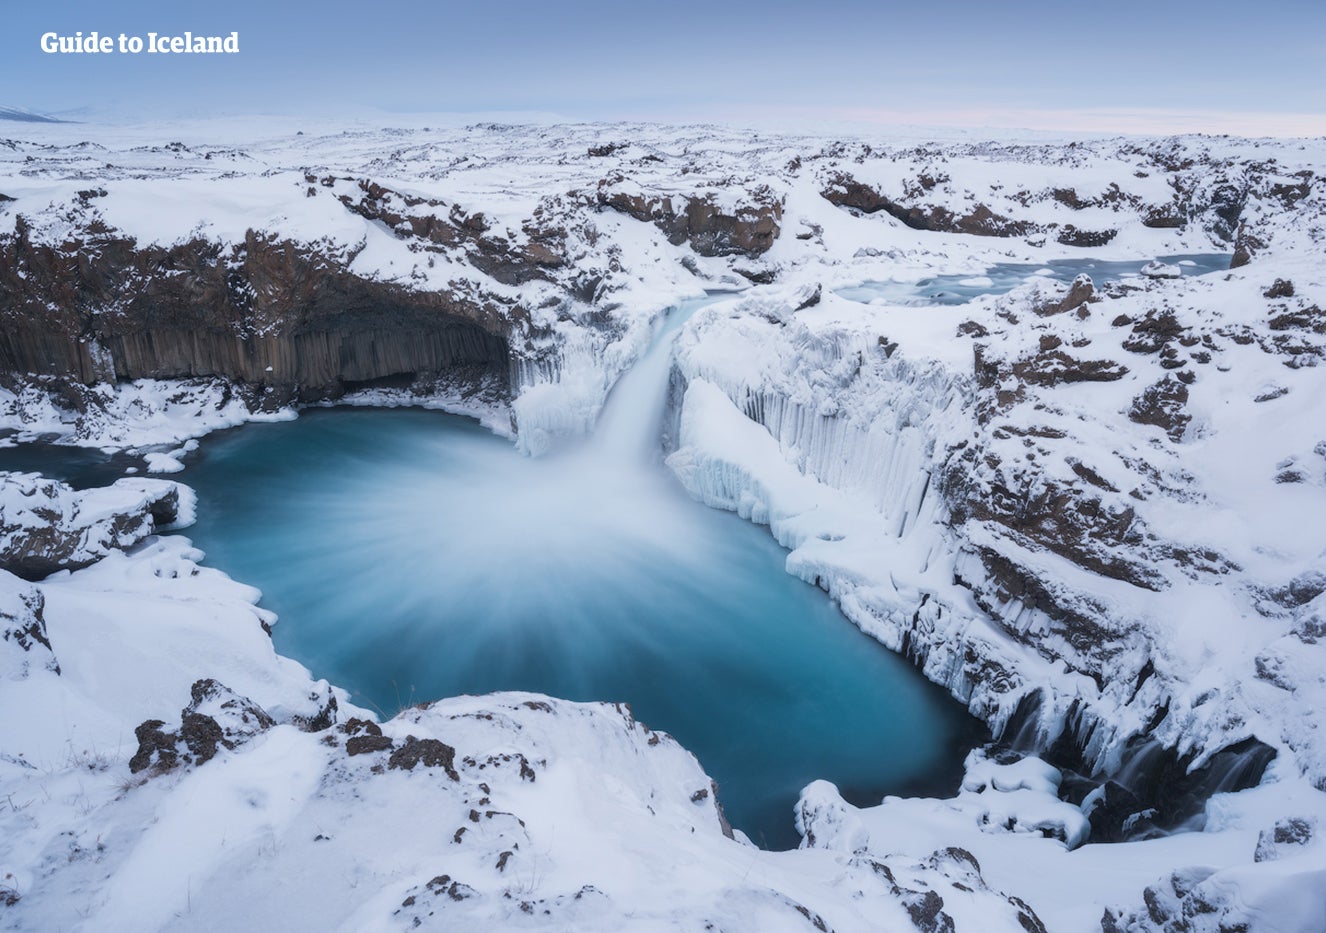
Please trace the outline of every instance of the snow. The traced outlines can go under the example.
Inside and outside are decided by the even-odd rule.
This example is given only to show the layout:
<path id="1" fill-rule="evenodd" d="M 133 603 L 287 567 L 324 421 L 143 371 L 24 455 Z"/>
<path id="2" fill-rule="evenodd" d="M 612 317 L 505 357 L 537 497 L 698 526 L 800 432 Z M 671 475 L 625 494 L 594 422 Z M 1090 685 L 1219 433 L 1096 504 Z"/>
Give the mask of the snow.
<path id="1" fill-rule="evenodd" d="M 957 930 L 1022 930 L 1015 894 L 1054 931 L 1098 930 L 1107 909 L 1121 930 L 1159 930 L 1162 910 L 1204 929 L 1320 930 L 1324 928 L 1326 744 L 1312 725 L 1326 701 L 1326 602 L 1316 582 L 1326 556 L 1325 364 L 1320 330 L 1293 321 L 1325 305 L 1321 176 L 1326 143 L 1210 139 L 948 142 L 756 136 L 716 127 L 435 126 L 327 127 L 298 138 L 269 120 L 155 127 L 22 126 L 0 163 L 0 236 L 24 219 L 35 243 L 59 244 L 97 219 L 147 244 L 204 237 L 235 245 L 252 229 L 321 247 L 356 274 L 417 289 L 488 296 L 514 309 L 510 395 L 370 389 L 342 401 L 362 405 L 422 404 L 469 415 L 536 455 L 592 432 L 610 392 L 647 352 L 668 309 L 722 288 L 677 334 L 665 424 L 669 467 L 695 498 L 765 525 L 788 551 L 787 570 L 826 589 L 852 623 L 909 658 L 998 731 L 1028 695 L 1042 698 L 1031 733 L 1048 745 L 1073 703 L 1095 717 L 1083 760 L 1102 777 L 1126 775 L 1128 740 L 1146 731 L 1201 764 L 1224 746 L 1254 736 L 1278 753 L 1263 786 L 1207 801 L 1204 831 L 1109 845 L 1088 843 L 1084 811 L 1059 799 L 1060 773 L 1034 756 L 1008 762 L 976 752 L 954 799 L 893 798 L 858 809 L 824 781 L 808 786 L 796 816 L 808 843 L 795 853 L 765 853 L 723 835 L 710 784 L 689 753 L 615 709 L 524 695 L 446 699 L 381 724 L 398 749 L 410 734 L 455 746 L 460 781 L 435 768 L 373 770 L 386 753 L 347 756 L 343 729 L 299 731 L 334 695 L 340 724 L 357 715 L 342 693 L 271 650 L 256 592 L 211 570 L 188 541 L 142 521 L 112 533 L 114 517 L 141 511 L 166 488 L 129 480 L 86 494 L 11 475 L 0 486 L 5 541 L 58 524 L 93 565 L 28 583 L 0 571 L 0 709 L 25 711 L 0 721 L 0 884 L 21 896 L 0 918 L 19 929 L 405 928 L 415 919 L 462 928 L 803 929 L 818 916 L 832 930 L 908 929 L 925 891 L 938 892 Z M 16 444 L 54 435 L 62 443 L 140 451 L 151 473 L 184 468 L 191 438 L 257 418 L 295 418 L 295 410 L 255 411 L 221 380 L 90 386 L 75 407 L 37 378 L 0 386 L 0 425 Z M 566 235 L 565 270 L 515 285 L 482 273 L 460 248 L 420 253 L 392 229 L 343 208 L 363 180 L 485 216 L 489 235 L 523 247 L 535 214 Z M 138 778 L 127 775 L 140 722 L 173 719 L 199 679 L 213 678 L 262 707 L 279 723 L 198 766 Z M 843 297 L 855 285 L 955 275 L 965 288 L 989 287 L 993 265 L 1088 257 L 1149 263 L 1118 288 L 1097 279 L 1092 302 L 1053 314 L 1064 290 L 1043 276 L 1005 295 L 949 307 Z M 674 212 L 696 197 L 739 215 L 761 189 L 781 204 L 780 235 L 762 256 L 699 256 L 654 226 L 599 205 L 599 190 L 669 198 Z M 888 214 L 839 208 L 821 195 L 843 174 L 916 208 L 965 216 L 979 207 L 1028 226 L 1026 234 L 1002 238 L 912 229 Z M 1266 244 L 1244 268 L 1203 276 L 1155 257 L 1231 251 L 1224 191 L 1247 191 L 1238 219 Z M 1182 424 L 1138 409 L 1154 386 L 1183 384 Z M 1016 524 L 1000 506 L 1054 513 L 1056 534 Z M 1084 360 L 1115 365 L 1111 381 L 1062 381 Z M 1149 350 L 1140 324 L 1169 314 L 1175 338 Z M 1004 589 L 988 566 L 1004 559 L 1035 592 Z M 1088 249 L 1060 240 L 1068 226 L 1108 239 Z M 40 616 L 51 647 L 16 645 Z M 1306 842 L 1275 842 L 1296 819 L 1312 827 Z M 194 509 L 186 488 L 174 486 L 182 528 Z M 1145 222 L 1183 206 L 1182 227 Z M 587 150 L 625 138 L 631 145 L 599 158 Z M 1267 297 L 1277 278 L 1294 282 L 1293 296 Z"/>

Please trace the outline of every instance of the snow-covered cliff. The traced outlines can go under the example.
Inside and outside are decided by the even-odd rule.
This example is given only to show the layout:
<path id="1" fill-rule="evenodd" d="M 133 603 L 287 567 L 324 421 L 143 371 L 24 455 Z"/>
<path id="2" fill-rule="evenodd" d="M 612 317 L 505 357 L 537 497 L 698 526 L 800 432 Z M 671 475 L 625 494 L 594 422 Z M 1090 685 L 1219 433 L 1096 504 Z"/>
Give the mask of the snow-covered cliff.
<path id="1" fill-rule="evenodd" d="M 50 537 L 37 583 L 0 576 L 4 708 L 43 711 L 8 718 L 0 748 L 0 792 L 8 797 L 0 875 L 0 921 L 12 927 L 203 927 L 318 918 L 355 929 L 413 925 L 766 929 L 1177 930 L 1183 922 L 1320 930 L 1326 749 L 1313 722 L 1326 697 L 1326 430 L 1320 411 L 1326 342 L 1324 144 L 1198 138 L 1050 143 L 889 144 L 638 126 L 353 130 L 217 145 L 214 128 L 90 130 L 52 125 L 0 142 L 1 427 L 93 446 L 169 445 L 251 417 L 290 417 L 294 405 L 344 397 L 371 403 L 425 402 L 477 415 L 534 454 L 590 431 L 615 381 L 645 350 L 665 308 L 708 291 L 741 292 L 697 312 L 679 336 L 672 380 L 667 464 L 696 498 L 767 525 L 789 552 L 788 570 L 827 589 L 853 623 L 911 660 L 993 726 L 1007 748 L 973 755 L 961 795 L 855 809 L 822 781 L 807 788 L 796 816 L 806 844 L 798 853 L 763 853 L 726 836 L 707 781 L 690 755 L 619 710 L 518 695 L 441 701 L 380 724 L 270 648 L 250 591 L 202 566 L 183 538 L 147 538 L 155 490 L 136 484 L 84 495 L 16 476 L 4 488 L 5 542 Z M 1159 262 L 1119 282 L 1113 272 L 1059 284 L 1034 270 L 1062 260 L 1129 261 L 1228 252 L 1229 272 Z M 993 294 L 960 304 L 896 296 L 939 274 Z M 999 295 L 990 274 L 999 263 L 1025 266 L 1025 283 Z M 873 304 L 847 298 L 866 282 L 890 282 Z M 1180 822 L 1206 831 L 1159 836 Z"/>

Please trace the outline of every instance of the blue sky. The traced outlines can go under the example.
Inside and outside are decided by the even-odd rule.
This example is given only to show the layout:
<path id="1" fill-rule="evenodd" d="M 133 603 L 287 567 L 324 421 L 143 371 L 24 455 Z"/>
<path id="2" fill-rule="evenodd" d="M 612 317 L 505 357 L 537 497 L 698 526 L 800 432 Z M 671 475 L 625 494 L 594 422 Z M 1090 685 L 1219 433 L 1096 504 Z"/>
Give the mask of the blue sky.
<path id="1" fill-rule="evenodd" d="M 1259 3 L 1115 0 L 1108 4 L 1025 2 L 1012 5 L 956 0 L 749 2 L 600 2 L 405 0 L 303 2 L 243 0 L 206 4 L 141 0 L 33 4 L 8 0 L 0 33 L 0 104 L 50 111 L 80 108 L 146 115 L 266 112 L 332 114 L 364 110 L 474 112 L 537 111 L 584 119 L 854 120 L 1126 131 L 1157 129 L 1224 131 L 1264 123 L 1263 131 L 1326 134 L 1326 69 L 1319 47 L 1326 32 L 1326 3 L 1316 0 L 1263 0 Z M 46 56 L 38 46 L 42 32 L 241 33 L 239 56 Z"/>

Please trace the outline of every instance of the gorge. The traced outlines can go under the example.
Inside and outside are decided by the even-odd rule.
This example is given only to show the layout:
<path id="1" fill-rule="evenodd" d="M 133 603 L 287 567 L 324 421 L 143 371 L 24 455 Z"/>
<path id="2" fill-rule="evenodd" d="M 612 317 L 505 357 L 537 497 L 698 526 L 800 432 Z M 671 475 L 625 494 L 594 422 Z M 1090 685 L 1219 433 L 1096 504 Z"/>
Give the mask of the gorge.
<path id="1" fill-rule="evenodd" d="M 7 727 L 6 788 L 64 782 L 11 842 L 16 917 L 56 919 L 54 892 L 83 884 L 102 923 L 148 915 L 71 871 L 142 877 L 167 832 L 200 833 L 194 863 L 169 876 L 153 927 L 199 901 L 188 878 L 210 877 L 206 917 L 236 919 L 221 902 L 238 889 L 269 906 L 271 878 L 301 879 L 323 857 L 386 893 L 349 911 L 296 896 L 286 909 L 406 926 L 418 904 L 490 925 L 546 910 L 552 924 L 608 923 L 639 911 L 663 924 L 718 922 L 734 929 L 1167 929 L 1171 921 L 1313 930 L 1324 752 L 1310 722 L 1321 695 L 1323 444 L 1320 427 L 1322 155 L 1310 146 L 1185 139 L 1052 144 L 950 142 L 912 147 L 668 128 L 478 126 L 460 130 L 355 128 L 315 137 L 274 136 L 241 150 L 143 128 L 92 144 L 64 126 L 10 144 L 0 217 L 4 385 L 0 408 L 13 465 L 44 465 L 34 441 L 105 450 L 115 466 L 75 465 L 99 486 L 126 470 L 183 468 L 180 524 L 196 509 L 198 550 L 142 518 L 167 487 L 131 477 L 98 494 L 8 479 L 4 531 L 10 552 L 64 536 L 72 572 L 7 585 L 8 704 L 58 695 L 59 727 Z M 756 684 L 721 666 L 711 682 L 746 684 L 742 739 L 768 751 L 785 725 L 818 742 L 824 769 L 789 772 L 771 809 L 733 822 L 796 829 L 797 853 L 764 853 L 723 837 L 727 785 L 706 738 L 643 711 L 518 694 L 440 699 L 458 690 L 536 689 L 569 699 L 620 701 L 655 675 L 618 662 L 653 650 L 549 609 L 573 590 L 607 596 L 620 578 L 676 643 L 701 633 L 669 598 L 697 580 L 753 611 L 745 643 L 772 624 L 785 636 Z M 971 737 L 945 712 L 885 720 L 871 703 L 892 657 L 848 628 L 797 633 L 790 619 L 842 622 L 820 594 L 792 577 L 825 589 L 847 619 L 956 698 L 1002 742 L 970 756 L 945 789 L 859 781 L 888 770 L 880 759 L 828 765 L 854 738 L 902 726 Z M 305 650 L 369 654 L 349 638 L 386 590 L 409 608 L 393 649 L 424 667 L 420 617 L 489 618 L 497 640 L 485 648 L 446 634 L 453 680 L 398 698 L 385 668 L 373 685 Z M 205 785 L 238 805 L 257 774 L 295 803 L 262 803 L 247 842 L 270 854 L 266 871 L 230 857 L 183 804 Z M 61 822 L 77 792 L 94 818 L 75 831 L 75 869 L 48 870 Z M 817 669 L 846 696 L 803 721 L 792 708 L 821 689 L 795 679 Z M 549 682 L 461 677 L 533 659 L 560 674 Z M 720 720 L 707 679 L 654 689 Z M 366 832 L 375 821 L 395 825 L 407 869 L 389 869 Z M 477 418 L 481 428 L 434 412 L 308 411 L 328 403 L 432 407 Z M 619 679 L 591 687 L 568 650 L 601 652 Z M 477 594 L 508 594 L 506 607 L 448 599 L 444 574 L 455 569 Z M 779 770 L 723 733 L 711 742 L 753 773 Z M 761 533 L 679 496 L 654 454 L 691 498 L 769 527 L 786 560 Z M 556 586 L 547 596 L 510 583 L 542 560 Z M 176 199 L 169 219 L 137 208 L 147 183 Z M 704 872 L 649 888 L 683 850 Z M 332 685 L 273 653 L 262 625 L 275 639 Z M 754 658 L 733 639 L 697 656 Z M 168 815 L 162 829 L 130 829 L 143 809 Z M 815 660 L 839 637 L 852 666 Z M 398 559 L 355 562 L 382 540 Z M 323 627 L 296 651 L 302 616 Z M 911 732 L 879 739 L 926 751 Z M 435 808 L 427 833 L 405 815 Z M 335 824 L 353 838 L 318 849 Z M 116 788 L 132 755 L 137 784 Z M 619 604 L 589 614 L 637 618 Z M 109 855 L 91 844 L 116 826 Z M 775 683 L 789 706 L 761 701 Z M 443 474 L 470 477 L 445 495 Z"/>

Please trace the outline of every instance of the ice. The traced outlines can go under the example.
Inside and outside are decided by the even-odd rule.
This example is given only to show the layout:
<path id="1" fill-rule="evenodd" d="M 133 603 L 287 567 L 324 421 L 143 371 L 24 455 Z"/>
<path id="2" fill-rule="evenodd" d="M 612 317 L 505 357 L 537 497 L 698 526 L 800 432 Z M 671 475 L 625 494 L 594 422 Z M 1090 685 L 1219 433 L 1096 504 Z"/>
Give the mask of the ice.
<path id="1" fill-rule="evenodd" d="M 723 836 L 699 766 L 668 739 L 654 743 L 620 711 L 519 697 L 448 700 L 383 727 L 393 738 L 432 735 L 474 755 L 517 749 L 540 769 L 537 783 L 511 779 L 492 802 L 526 821 L 482 816 L 477 788 L 418 772 L 384 772 L 287 725 L 194 771 L 120 788 L 139 722 L 175 715 L 197 676 L 217 676 L 290 722 L 326 690 L 270 648 L 251 591 L 210 571 L 182 538 L 145 539 L 130 555 L 98 533 L 87 538 L 98 564 L 38 584 L 59 675 L 41 663 L 1 682 L 0 772 L 0 885 L 22 896 L 10 910 L 18 927 L 337 925 L 358 929 L 408 923 L 404 901 L 450 911 L 457 927 L 502 928 L 545 908 L 566 928 L 805 929 L 812 914 L 833 930 L 907 927 L 903 898 L 935 891 L 958 930 L 1029 929 L 998 890 L 1022 896 L 1054 931 L 1098 930 L 1105 908 L 1154 926 L 1154 913 L 1263 930 L 1321 929 L 1322 845 L 1277 845 L 1277 858 L 1254 861 L 1263 834 L 1298 816 L 1321 822 L 1326 743 L 1310 728 L 1324 703 L 1322 605 L 1315 581 L 1326 555 L 1326 470 L 1320 412 L 1326 367 L 1312 311 L 1326 304 L 1320 256 L 1322 142 L 1200 138 L 1052 141 L 817 139 L 710 127 L 429 125 L 401 117 L 398 126 L 291 127 L 257 119 L 161 126 L 24 125 L 0 152 L 5 234 L 23 217 L 32 244 L 58 246 L 95 219 L 142 242 L 169 245 L 199 233 L 231 245 L 253 230 L 326 247 L 355 273 L 426 291 L 465 288 L 514 306 L 511 405 L 449 396 L 432 402 L 479 414 L 530 453 L 558 452 L 599 423 L 628 457 L 656 436 L 651 414 L 614 426 L 613 395 L 650 344 L 666 309 L 722 283 L 745 294 L 697 311 L 678 336 L 661 429 L 673 448 L 667 463 L 695 497 L 770 526 L 793 573 L 826 589 L 858 627 L 909 658 L 997 729 L 1015 722 L 1033 742 L 1049 740 L 1073 709 L 1092 711 L 1083 764 L 1104 774 L 1141 770 L 1122 750 L 1140 732 L 1203 763 L 1226 745 L 1255 736 L 1278 753 L 1266 785 L 1208 800 L 1205 831 L 1113 845 L 1081 845 L 1081 825 L 1050 792 L 1055 778 L 1042 764 L 972 766 L 988 779 L 950 801 L 900 798 L 856 809 L 816 782 L 805 799 L 827 845 L 770 858 Z M 258 416 L 217 381 L 91 387 L 79 412 L 38 380 L 0 388 L 0 423 L 22 442 L 53 433 L 69 444 L 160 449 Z M 566 269 L 514 285 L 483 273 L 463 255 L 415 253 L 390 230 L 344 210 L 338 198 L 363 178 L 387 178 L 404 193 L 484 211 L 494 238 L 523 244 L 536 207 L 567 235 Z M 781 204 L 781 235 L 762 256 L 699 256 L 649 223 L 598 207 L 599 183 L 673 198 L 706 193 L 731 210 L 764 185 Z M 821 195 L 839 172 L 922 211 L 964 216 L 977 204 L 1032 231 L 1004 238 L 912 229 L 889 214 L 837 208 Z M 1114 290 L 1091 268 L 1099 302 L 1042 315 L 1067 260 L 1154 267 Z M 1101 359 L 1127 369 L 1112 380 L 1028 381 L 1024 375 L 1048 359 L 1052 376 Z M 1264 242 L 1249 265 L 1230 270 L 1229 189 L 1245 234 Z M 1070 526 L 1086 514 L 1114 516 L 1117 542 L 1099 527 L 1077 551 Z M 17 618 L 31 585 L 0 576 L 1 609 Z M 1187 422 L 1135 404 L 1161 383 Z M 435 898 L 427 882 L 445 872 L 477 896 Z M 871 305 L 841 297 L 869 282 L 889 284 Z M 931 856 L 958 845 L 982 863 L 979 885 L 964 858 Z M 1062 523 L 1056 537 L 1029 527 L 1047 510 Z M 421 400 L 370 391 L 359 402 L 397 405 Z M 601 159 L 581 154 L 621 138 L 632 144 Z M 335 179 L 308 198 L 305 170 Z M 1277 278 L 1294 282 L 1294 297 L 1267 297 Z M 88 358 L 109 372 L 107 348 L 92 346 Z M 1020 266 L 1018 281 L 1000 282 L 998 264 Z M 1021 529 L 998 509 L 1024 503 Z M 79 191 L 106 187 L 81 213 Z M 1101 246 L 1073 246 L 1069 225 Z M 182 838 L 199 845 L 167 864 Z"/>

